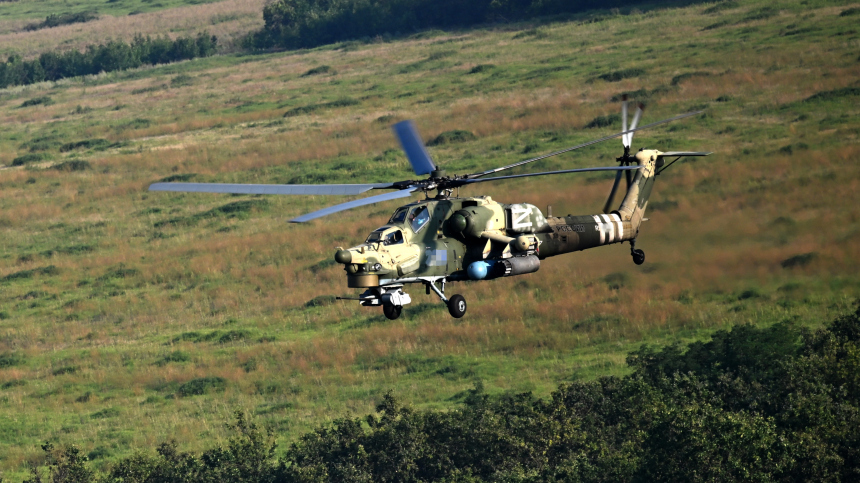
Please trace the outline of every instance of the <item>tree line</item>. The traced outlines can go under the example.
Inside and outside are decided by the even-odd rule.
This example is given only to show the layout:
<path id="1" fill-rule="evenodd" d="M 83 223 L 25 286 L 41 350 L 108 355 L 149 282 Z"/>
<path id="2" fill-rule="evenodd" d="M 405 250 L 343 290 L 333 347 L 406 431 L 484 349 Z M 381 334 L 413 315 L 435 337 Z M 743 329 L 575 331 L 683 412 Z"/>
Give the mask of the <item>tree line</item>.
<path id="1" fill-rule="evenodd" d="M 204 32 L 196 36 L 180 37 L 173 40 L 166 37 L 145 37 L 138 35 L 129 43 L 119 40 L 110 41 L 106 43 L 88 46 L 84 51 L 72 50 L 64 52 L 44 52 L 37 59 L 26 61 L 14 54 L 8 57 L 7 62 L 0 62 L 0 88 L 18 85 L 25 85 L 45 81 L 54 81 L 66 78 L 128 69 L 148 65 L 162 64 L 213 55 L 217 48 L 217 38 Z"/>
<path id="2" fill-rule="evenodd" d="M 115 463 L 105 474 L 96 474 L 75 446 L 55 448 L 46 443 L 47 469 L 34 469 L 33 483 L 48 479 L 53 482 L 334 482 L 593 482 L 699 481 L 857 481 L 860 471 L 860 307 L 815 332 L 784 322 L 765 328 L 742 326 L 716 333 L 710 341 L 656 348 L 642 347 L 626 359 L 634 371 L 626 377 L 602 377 L 595 381 L 563 384 L 545 400 L 528 393 L 489 396 L 478 382 L 466 395 L 461 406 L 449 411 L 421 411 L 402 404 L 390 392 L 381 399 L 375 414 L 337 419 L 301 437 L 278 456 L 274 435 L 237 412 L 233 436 L 224 444 L 199 454 L 180 452 L 172 442 L 163 443 L 152 453 L 141 452 Z"/>
<path id="3" fill-rule="evenodd" d="M 595 9 L 605 9 L 647 3 L 642 0 L 472 0 L 466 2 L 458 0 L 276 0 L 265 7 L 263 12 L 265 23 L 264 28 L 248 37 L 248 46 L 259 49 L 276 48 L 307 48 L 345 40 L 369 38 L 386 34 L 405 34 L 432 28 L 465 27 L 488 22 L 515 21 L 541 16 L 575 13 Z"/>

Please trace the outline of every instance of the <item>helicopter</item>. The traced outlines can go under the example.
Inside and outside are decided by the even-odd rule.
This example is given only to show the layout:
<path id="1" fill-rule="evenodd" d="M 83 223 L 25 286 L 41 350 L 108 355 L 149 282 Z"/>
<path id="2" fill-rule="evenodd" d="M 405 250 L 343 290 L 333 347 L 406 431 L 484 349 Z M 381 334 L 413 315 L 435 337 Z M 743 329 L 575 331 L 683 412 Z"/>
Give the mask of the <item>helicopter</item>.
<path id="1" fill-rule="evenodd" d="M 417 176 L 428 175 L 425 179 L 396 181 L 389 183 L 308 185 L 290 184 L 242 184 L 157 182 L 148 187 L 150 191 L 196 192 L 242 194 L 331 195 L 358 195 L 371 190 L 395 190 L 327 207 L 295 218 L 289 222 L 301 223 L 342 211 L 386 201 L 411 197 L 415 192 L 424 192 L 425 198 L 397 208 L 386 224 L 372 231 L 362 244 L 346 249 L 337 246 L 333 259 L 345 269 L 348 288 L 365 289 L 358 297 L 337 297 L 344 300 L 357 300 L 361 306 L 381 307 L 385 317 L 394 321 L 413 300 L 403 288 L 408 284 L 423 283 L 427 294 L 434 293 L 446 305 L 451 316 L 461 318 L 466 314 L 467 302 L 461 294 L 445 295 L 446 283 L 489 280 L 538 272 L 542 260 L 549 257 L 615 243 L 629 242 L 634 264 L 641 265 L 645 260 L 644 251 L 635 247 L 636 241 L 656 176 L 683 157 L 707 155 L 711 152 L 641 150 L 631 153 L 632 138 L 637 131 L 699 114 L 704 111 L 691 112 L 638 127 L 645 105 L 639 104 L 628 128 L 628 101 L 625 95 L 622 100 L 621 132 L 564 149 L 504 166 L 470 174 L 449 175 L 432 160 L 413 122 L 408 119 L 391 126 Z M 601 214 L 553 217 L 550 210 L 545 216 L 535 205 L 527 203 L 503 204 L 488 196 L 452 197 L 455 188 L 485 182 L 528 177 L 612 170 L 617 173 Z M 624 149 L 617 165 L 498 176 L 487 176 L 620 137 Z M 626 180 L 626 193 L 618 209 L 611 209 L 623 176 Z"/>

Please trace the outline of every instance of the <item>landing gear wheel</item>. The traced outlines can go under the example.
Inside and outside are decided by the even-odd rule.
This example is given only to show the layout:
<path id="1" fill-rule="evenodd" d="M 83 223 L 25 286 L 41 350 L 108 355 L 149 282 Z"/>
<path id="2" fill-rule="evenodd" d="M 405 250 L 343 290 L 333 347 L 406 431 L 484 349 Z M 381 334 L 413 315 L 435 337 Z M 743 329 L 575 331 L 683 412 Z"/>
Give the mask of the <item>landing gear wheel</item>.
<path id="1" fill-rule="evenodd" d="M 643 250 L 639 249 L 634 249 L 631 253 L 633 260 L 636 265 L 640 265 L 644 263 L 645 259 L 645 254 Z"/>
<path id="2" fill-rule="evenodd" d="M 394 320 L 400 317 L 402 310 L 402 306 L 397 306 L 390 304 L 383 304 L 382 309 L 383 307 L 383 315 L 390 320 Z"/>
<path id="3" fill-rule="evenodd" d="M 454 294 L 447 302 L 449 313 L 455 318 L 462 318 L 466 312 L 467 306 L 465 299 L 462 295 L 458 294 Z"/>

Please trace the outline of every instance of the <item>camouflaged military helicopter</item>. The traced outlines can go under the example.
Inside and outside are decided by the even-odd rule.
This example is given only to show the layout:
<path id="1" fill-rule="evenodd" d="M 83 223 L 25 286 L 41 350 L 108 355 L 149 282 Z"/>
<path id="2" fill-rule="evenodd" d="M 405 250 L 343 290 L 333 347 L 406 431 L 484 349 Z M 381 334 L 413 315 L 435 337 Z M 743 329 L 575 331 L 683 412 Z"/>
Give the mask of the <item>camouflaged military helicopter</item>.
<path id="1" fill-rule="evenodd" d="M 637 128 L 644 107 L 640 104 L 628 129 L 628 102 L 625 98 L 622 104 L 622 132 L 565 149 L 497 168 L 470 174 L 449 176 L 432 161 L 412 121 L 404 121 L 394 125 L 393 129 L 416 175 L 429 175 L 426 179 L 398 181 L 391 183 L 314 185 L 273 185 L 194 183 L 156 183 L 149 186 L 151 191 L 165 191 L 252 194 L 325 195 L 357 195 L 374 189 L 395 191 L 339 204 L 297 217 L 290 222 L 304 222 L 349 209 L 385 201 L 410 197 L 413 193 L 424 192 L 426 198 L 398 208 L 385 225 L 371 232 L 363 243 L 348 249 L 338 247 L 334 257 L 336 262 L 344 265 L 348 288 L 366 289 L 358 298 L 341 298 L 359 301 L 361 306 L 380 306 L 388 319 L 397 319 L 412 299 L 404 290 L 405 284 L 422 283 L 428 294 L 432 291 L 446 304 L 451 315 L 458 319 L 466 313 L 467 303 L 461 294 L 445 297 L 445 287 L 448 282 L 488 280 L 537 272 L 542 260 L 548 257 L 614 243 L 629 242 L 634 263 L 643 264 L 646 255 L 635 244 L 655 178 L 681 157 L 709 155 L 704 152 L 665 152 L 641 149 L 633 155 L 630 148 L 635 131 L 702 113 L 698 110 Z M 454 188 L 490 181 L 591 171 L 616 171 L 615 179 L 602 214 L 558 217 L 546 216 L 535 206 L 527 203 L 507 204 L 496 202 L 488 196 L 452 197 Z M 622 139 L 624 151 L 617 159 L 619 166 L 584 168 L 491 177 L 487 176 L 618 137 Z M 623 172 L 626 176 L 627 192 L 619 208 L 611 209 Z"/>

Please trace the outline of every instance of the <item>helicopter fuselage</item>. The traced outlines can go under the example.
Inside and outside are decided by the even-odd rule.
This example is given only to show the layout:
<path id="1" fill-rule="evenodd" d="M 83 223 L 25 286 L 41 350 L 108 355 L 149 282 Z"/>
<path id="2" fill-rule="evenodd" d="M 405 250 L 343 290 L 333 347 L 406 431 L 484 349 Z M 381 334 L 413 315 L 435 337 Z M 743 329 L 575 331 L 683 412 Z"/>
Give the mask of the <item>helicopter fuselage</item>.
<path id="1" fill-rule="evenodd" d="M 349 249 L 350 263 L 346 264 L 348 287 L 366 288 L 399 283 L 418 282 L 423 278 L 445 277 L 451 281 L 490 279 L 538 271 L 540 259 L 632 239 L 636 233 L 629 221 L 622 221 L 618 214 L 579 216 L 547 217 L 535 206 L 527 203 L 513 204 L 498 203 L 488 196 L 468 198 L 428 199 L 406 205 L 397 210 L 387 224 L 372 232 L 364 243 Z M 477 261 L 484 264 L 472 267 Z"/>
<path id="2" fill-rule="evenodd" d="M 536 272 L 544 258 L 615 243 L 634 240 L 637 236 L 653 183 L 658 151 L 642 151 L 636 155 L 640 168 L 619 209 L 608 214 L 576 216 L 547 217 L 535 206 L 527 203 L 505 204 L 497 202 L 488 196 L 461 198 L 437 197 L 414 202 L 398 208 L 385 225 L 373 231 L 362 244 L 345 250 L 340 248 L 335 255 L 336 261 L 345 265 L 348 286 L 352 288 L 369 288 L 402 285 L 406 283 L 431 283 L 437 280 L 448 281 L 485 280 Z"/>

